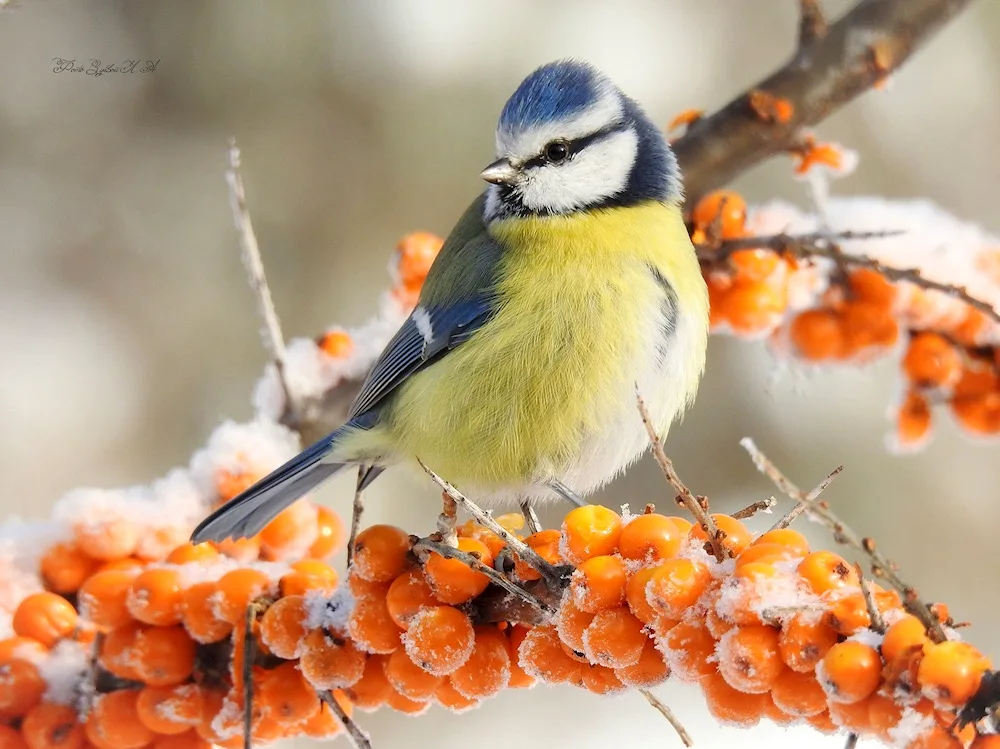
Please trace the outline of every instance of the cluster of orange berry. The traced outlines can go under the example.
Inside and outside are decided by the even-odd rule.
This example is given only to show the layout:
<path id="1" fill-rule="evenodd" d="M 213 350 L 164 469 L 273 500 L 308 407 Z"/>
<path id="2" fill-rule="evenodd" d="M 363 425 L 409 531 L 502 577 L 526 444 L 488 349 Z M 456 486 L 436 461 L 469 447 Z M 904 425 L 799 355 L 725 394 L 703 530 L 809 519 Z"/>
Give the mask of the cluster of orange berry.
<path id="1" fill-rule="evenodd" d="M 748 248 L 730 252 L 705 266 L 705 276 L 710 290 L 712 330 L 747 337 L 764 337 L 800 359 L 812 363 L 865 363 L 904 344 L 903 362 L 904 395 L 897 409 L 893 445 L 902 448 L 918 448 L 930 434 L 932 403 L 945 403 L 962 428 L 972 435 L 1000 435 L 1000 347 L 996 340 L 996 327 L 983 312 L 937 291 L 922 289 L 909 282 L 891 283 L 880 273 L 868 268 L 832 268 L 826 259 L 817 263 L 773 250 Z M 746 203 L 738 193 L 725 190 L 708 194 L 695 205 L 692 214 L 692 238 L 699 245 L 749 237 Z M 996 252 L 996 264 L 1000 269 L 1000 251 Z M 995 282 L 1000 288 L 1000 271 Z"/>

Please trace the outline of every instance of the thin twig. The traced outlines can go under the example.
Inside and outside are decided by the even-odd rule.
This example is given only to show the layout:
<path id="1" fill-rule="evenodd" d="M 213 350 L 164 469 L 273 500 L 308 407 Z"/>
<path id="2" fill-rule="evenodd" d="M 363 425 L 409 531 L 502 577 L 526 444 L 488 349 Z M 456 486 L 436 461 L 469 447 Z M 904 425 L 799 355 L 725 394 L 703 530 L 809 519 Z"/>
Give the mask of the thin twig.
<path id="1" fill-rule="evenodd" d="M 844 749 L 854 749 L 857 745 L 859 738 L 858 734 L 851 732 L 853 733 L 849 733 L 845 741 L 845 745 Z"/>
<path id="2" fill-rule="evenodd" d="M 785 491 L 784 487 L 797 488 L 749 438 L 745 438 L 740 442 L 750 455 L 758 469 L 764 473 L 792 499 L 805 507 L 804 512 L 830 529 L 836 542 L 851 547 L 867 556 L 874 576 L 886 580 L 903 598 L 904 604 L 924 625 L 930 638 L 936 642 L 943 642 L 946 638 L 940 623 L 926 604 L 922 601 L 914 588 L 903 581 L 893 564 L 878 551 L 872 538 L 862 537 L 836 517 L 825 502 L 817 502 L 800 493 Z"/>
<path id="3" fill-rule="evenodd" d="M 458 549 L 443 542 L 439 542 L 428 538 L 418 540 L 414 545 L 412 551 L 422 558 L 426 557 L 431 552 L 439 554 L 445 558 L 458 560 L 467 566 L 487 576 L 490 581 L 512 595 L 539 609 L 547 615 L 554 615 L 556 610 L 516 584 L 491 566 L 487 565 L 477 556 Z"/>
<path id="4" fill-rule="evenodd" d="M 771 509 L 777 504 L 777 500 L 773 496 L 763 500 L 758 500 L 743 508 L 732 513 L 732 517 L 740 520 L 749 518 L 759 512 L 763 512 L 770 513 Z"/>
<path id="5" fill-rule="evenodd" d="M 685 747 L 689 747 L 693 746 L 693 741 L 679 720 L 668 707 L 647 689 L 640 689 L 639 691 L 649 704 L 659 712 L 672 726 L 680 738 Z"/>
<path id="6" fill-rule="evenodd" d="M 356 486 L 352 508 L 352 513 L 350 531 L 347 546 L 347 567 L 350 568 L 353 561 L 355 543 L 360 527 L 361 518 L 364 510 L 363 495 L 363 486 L 369 467 L 363 465 L 359 465 Z"/>
<path id="7" fill-rule="evenodd" d="M 527 564 L 539 572 L 552 589 L 563 589 L 568 581 L 557 568 L 540 556 L 537 552 L 504 528 L 488 513 L 466 497 L 453 486 L 418 459 L 419 464 L 438 486 L 479 522 L 497 535 Z"/>
<path id="8" fill-rule="evenodd" d="M 719 562 L 731 557 L 719 537 L 719 531 L 714 520 L 697 499 L 681 480 L 672 463 L 663 450 L 662 443 L 653 425 L 644 401 L 637 387 L 636 392 L 639 412 L 651 443 L 654 457 L 666 479 L 677 494 L 679 500 L 697 520 L 706 534 L 714 556 Z"/>
<path id="9" fill-rule="evenodd" d="M 245 190 L 240 170 L 241 163 L 240 152 L 235 140 L 231 138 L 228 156 L 229 168 L 226 173 L 232 212 L 241 250 L 241 257 L 248 276 L 249 285 L 257 297 L 258 309 L 265 325 L 261 332 L 264 345 L 272 357 L 287 404 L 292 405 L 292 397 L 284 373 L 286 352 L 284 337 L 266 277 L 260 252 L 248 209 Z"/>
<path id="10" fill-rule="evenodd" d="M 522 499 L 519 503 L 520 509 L 528 529 L 533 534 L 539 532 L 542 528 L 539 518 L 528 499 Z"/>
<path id="11" fill-rule="evenodd" d="M 244 713 L 243 718 L 243 727 L 244 731 L 243 742 L 244 749 L 252 749 L 253 702 L 254 696 L 253 673 L 253 666 L 256 650 L 253 629 L 258 612 L 258 602 L 254 600 L 249 602 L 245 611 L 243 639 L 243 661 L 242 666 Z"/>
<path id="12" fill-rule="evenodd" d="M 782 480 L 788 482 L 790 488 L 794 489 L 794 494 L 785 493 L 797 501 L 796 505 L 791 508 L 779 521 L 772 526 L 772 530 L 786 528 L 805 511 L 809 504 L 817 499 L 830 485 L 840 473 L 844 470 L 844 466 L 838 466 L 826 476 L 820 484 L 808 493 L 803 495 L 800 489 L 778 472 Z M 775 478 L 767 474 L 774 482 Z M 803 501 L 798 501 L 800 496 Z"/>
<path id="13" fill-rule="evenodd" d="M 371 749 L 372 745 L 368 735 L 346 712 L 339 704 L 331 692 L 327 691 L 321 691 L 317 693 L 321 700 L 328 706 L 344 727 L 349 740 L 355 749 Z"/>
<path id="14" fill-rule="evenodd" d="M 828 27 L 826 19 L 822 9 L 820 0 L 799 0 L 799 29 L 798 40 L 800 49 L 808 46 L 825 36 Z"/>
<path id="15" fill-rule="evenodd" d="M 450 547 L 457 547 L 458 537 L 456 529 L 457 523 L 457 504 L 454 499 L 444 492 L 442 494 L 442 511 L 438 518 L 437 527 L 442 539 L 442 543 Z"/>
<path id="16" fill-rule="evenodd" d="M 886 624 L 883 617 L 877 606 L 871 586 L 870 582 L 864 574 L 861 565 L 856 563 L 855 568 L 859 578 L 861 591 L 871 623 L 870 628 L 879 633 L 884 633 L 886 629 Z"/>

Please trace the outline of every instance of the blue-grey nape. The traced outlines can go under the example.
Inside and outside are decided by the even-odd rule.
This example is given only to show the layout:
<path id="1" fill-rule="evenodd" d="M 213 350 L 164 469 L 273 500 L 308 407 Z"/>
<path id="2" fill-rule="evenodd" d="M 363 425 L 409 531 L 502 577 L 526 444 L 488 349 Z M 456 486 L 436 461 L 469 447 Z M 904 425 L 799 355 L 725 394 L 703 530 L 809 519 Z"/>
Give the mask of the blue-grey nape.
<path id="1" fill-rule="evenodd" d="M 563 60 L 544 65 L 527 76 L 507 101 L 499 118 L 498 129 L 508 132 L 514 132 L 526 129 L 538 124 L 578 114 L 596 101 L 599 96 L 604 75 L 587 63 L 573 60 Z"/>

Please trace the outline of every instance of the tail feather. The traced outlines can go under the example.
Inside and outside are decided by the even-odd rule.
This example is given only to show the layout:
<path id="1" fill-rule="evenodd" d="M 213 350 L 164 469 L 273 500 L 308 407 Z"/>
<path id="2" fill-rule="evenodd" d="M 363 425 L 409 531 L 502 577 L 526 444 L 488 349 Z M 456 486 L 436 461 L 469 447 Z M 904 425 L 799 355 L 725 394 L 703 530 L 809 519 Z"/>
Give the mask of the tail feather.
<path id="1" fill-rule="evenodd" d="M 334 432 L 311 446 L 259 481 L 215 511 L 199 524 L 191 536 L 192 542 L 219 541 L 228 538 L 242 538 L 256 535 L 276 516 L 287 507 L 315 488 L 347 467 L 349 463 L 336 463 L 323 461 L 334 448 L 338 432 Z"/>

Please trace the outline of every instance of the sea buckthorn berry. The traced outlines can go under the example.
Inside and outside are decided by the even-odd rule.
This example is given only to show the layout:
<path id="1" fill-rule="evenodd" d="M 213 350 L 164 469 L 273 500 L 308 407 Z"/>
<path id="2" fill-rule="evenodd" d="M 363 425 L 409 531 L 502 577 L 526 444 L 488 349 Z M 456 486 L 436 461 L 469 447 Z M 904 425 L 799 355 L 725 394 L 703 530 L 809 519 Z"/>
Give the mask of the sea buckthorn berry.
<path id="1" fill-rule="evenodd" d="M 78 594 L 78 603 L 81 615 L 100 630 L 105 632 L 128 623 L 132 618 L 127 606 L 127 600 L 132 582 L 136 576 L 134 572 L 123 570 L 107 570 L 93 574 L 81 587 Z"/>
<path id="2" fill-rule="evenodd" d="M 145 686 L 139 693 L 136 703 L 136 712 L 141 722 L 154 733 L 172 735 L 185 733 L 201 722 L 204 705 L 202 689 L 198 684 L 185 684 L 168 687 Z"/>
<path id="3" fill-rule="evenodd" d="M 443 240 L 437 235 L 427 232 L 414 232 L 404 236 L 399 242 L 396 249 L 398 260 L 397 271 L 400 283 L 408 288 L 417 289 L 421 286 L 432 264 L 443 244 Z"/>
<path id="4" fill-rule="evenodd" d="M 562 536 L 559 530 L 548 529 L 531 534 L 525 540 L 526 545 L 533 550 L 543 559 L 553 564 L 561 564 L 561 554 L 560 549 Z M 541 574 L 521 559 L 517 554 L 513 555 L 515 565 L 514 570 L 518 578 L 523 581 L 533 581 L 541 578 Z"/>
<path id="5" fill-rule="evenodd" d="M 925 646 L 923 658 L 920 663 L 917 675 L 917 681 L 925 696 L 940 703 L 961 708 L 975 693 L 979 686 L 983 673 L 991 667 L 990 661 L 969 643 L 958 641 L 946 641 Z"/>
<path id="6" fill-rule="evenodd" d="M 103 668 L 122 679 L 139 680 L 135 647 L 137 637 L 143 626 L 135 622 L 130 622 L 107 633 L 101 645 L 98 661 Z"/>
<path id="7" fill-rule="evenodd" d="M 14 636 L 0 640 L 0 664 L 15 659 L 21 659 L 36 662 L 48 654 L 48 649 L 35 639 L 28 637 Z"/>
<path id="8" fill-rule="evenodd" d="M 459 693 L 452 684 L 449 678 L 444 678 L 435 693 L 434 698 L 437 703 L 455 713 L 461 713 L 471 709 L 479 705 L 480 701 L 476 699 L 466 697 Z"/>
<path id="9" fill-rule="evenodd" d="M 610 668 L 623 668 L 637 663 L 648 638 L 644 630 L 644 625 L 625 607 L 598 612 L 591 623 L 584 632 L 583 639 L 586 656 L 591 663 L 606 666 Z"/>
<path id="10" fill-rule="evenodd" d="M 306 626 L 307 610 L 305 597 L 300 595 L 293 595 L 280 598 L 267 608 L 260 621 L 260 633 L 263 643 L 274 655 L 284 659 L 293 659 L 298 657 L 307 632 Z"/>
<path id="11" fill-rule="evenodd" d="M 374 582 L 389 582 L 402 573 L 407 565 L 408 555 L 412 545 L 408 534 L 400 528 L 389 525 L 374 525 L 360 532 L 355 541 L 352 572 L 366 580 Z"/>
<path id="12" fill-rule="evenodd" d="M 592 693 L 600 695 L 614 694 L 625 690 L 625 686 L 618 678 L 615 670 L 599 665 L 584 666 L 581 676 L 582 686 Z"/>
<path id="13" fill-rule="evenodd" d="M 984 734 L 976 737 L 969 745 L 968 749 L 1000 749 L 1000 734 Z"/>
<path id="14" fill-rule="evenodd" d="M 195 643 L 181 626 L 142 628 L 136 635 L 134 645 L 134 655 L 136 672 L 145 684 L 155 686 L 172 686 L 186 680 L 193 672 L 196 653 Z"/>
<path id="15" fill-rule="evenodd" d="M 329 740 L 342 733 L 344 729 L 339 717 L 332 711 L 328 704 L 324 702 L 316 713 L 300 725 L 301 732 L 311 738 L 319 740 Z M 352 715 L 354 706 L 343 691 L 335 689 L 332 693 L 334 700 L 349 717 Z"/>
<path id="16" fill-rule="evenodd" d="M 21 727 L 21 733 L 29 749 L 82 749 L 85 741 L 84 729 L 79 722 L 77 711 L 66 705 L 45 702 L 35 706 L 24 717 Z M 0 745 L 7 749 L 7 744 L 0 740 Z"/>
<path id="17" fill-rule="evenodd" d="M 570 586 L 571 599 L 580 610 L 592 613 L 620 606 L 624 602 L 626 589 L 627 573 L 624 563 L 616 556 L 604 555 L 588 559 L 581 563 L 573 573 Z"/>
<path id="18" fill-rule="evenodd" d="M 432 697 L 445 677 L 433 674 L 425 670 L 419 665 L 413 662 L 404 650 L 399 649 L 390 655 L 385 665 L 386 678 L 395 690 L 410 699 L 420 701 L 426 701 Z"/>
<path id="19" fill-rule="evenodd" d="M 410 715 L 420 715 L 427 711 L 431 705 L 431 701 L 421 701 L 413 700 L 403 695 L 391 687 L 387 699 L 388 706 L 394 711 Z"/>
<path id="20" fill-rule="evenodd" d="M 752 541 L 752 535 L 742 522 L 726 514 L 716 513 L 711 516 L 719 531 L 723 534 L 722 545 L 734 557 L 739 555 Z M 698 525 L 693 525 L 690 532 L 689 537 L 703 545 L 708 539 L 706 532 Z"/>
<path id="21" fill-rule="evenodd" d="M 658 613 L 669 618 L 680 619 L 699 599 L 706 589 L 712 578 L 711 570 L 705 564 L 685 558 L 674 558 L 666 561 L 655 567 L 652 578 L 647 588 L 647 600 Z"/>
<path id="22" fill-rule="evenodd" d="M 585 650 L 583 637 L 585 631 L 593 621 L 594 613 L 584 611 L 575 604 L 571 597 L 567 597 L 561 603 L 556 623 L 556 627 L 560 638 L 564 644 L 577 654 L 582 654 Z"/>
<path id="23" fill-rule="evenodd" d="M 23 599 L 17 607 L 12 620 L 12 628 L 17 635 L 34 639 L 48 647 L 53 647 L 57 642 L 73 633 L 77 626 L 79 617 L 73 606 L 62 596 L 48 592 L 38 592 L 30 595 Z"/>
<path id="24" fill-rule="evenodd" d="M 437 552 L 430 552 L 424 564 L 424 574 L 438 600 L 444 603 L 457 605 L 466 602 L 483 592 L 489 586 L 489 578 L 483 573 L 473 569 L 462 560 L 446 558 Z M 493 559 L 487 546 L 478 540 L 471 538 L 459 538 L 457 544 L 460 551 L 477 555 L 484 565 L 492 567 Z"/>
<path id="25" fill-rule="evenodd" d="M 302 645 L 299 666 L 304 676 L 316 689 L 325 690 L 352 686 L 362 678 L 366 664 L 366 656 L 352 641 L 329 633 L 322 629 L 314 629 L 308 633 Z"/>
<path id="26" fill-rule="evenodd" d="M 725 725 L 732 725 L 740 727 L 750 727 L 756 724 L 769 710 L 771 699 L 767 693 L 750 693 L 742 692 L 731 687 L 719 673 L 709 673 L 700 680 L 700 685 L 704 694 L 709 711 L 716 720 Z"/>
<path id="27" fill-rule="evenodd" d="M 932 416 L 930 403 L 927 397 L 918 392 L 911 390 L 906 393 L 897 413 L 896 436 L 901 446 L 911 446 L 918 445 L 929 435 L 932 424 Z"/>
<path id="28" fill-rule="evenodd" d="M 19 717 L 39 703 L 48 686 L 41 675 L 37 666 L 25 660 L 14 659 L 0 665 L 0 713 L 15 717 Z"/>
<path id="29" fill-rule="evenodd" d="M 681 537 L 687 537 L 693 527 L 693 523 L 688 519 L 676 516 L 668 516 L 668 519 L 676 526 Z"/>
<path id="30" fill-rule="evenodd" d="M 880 273 L 870 269 L 862 268 L 850 272 L 848 276 L 848 283 L 854 295 L 858 298 L 889 308 L 895 301 L 897 294 L 897 288 Z"/>
<path id="31" fill-rule="evenodd" d="M 779 649 L 783 662 L 794 671 L 802 673 L 812 673 L 827 653 L 838 641 L 838 635 L 829 625 L 819 620 L 815 620 L 803 614 L 798 614 L 784 624 L 779 636 Z"/>
<path id="32" fill-rule="evenodd" d="M 873 695 L 854 703 L 841 703 L 828 700 L 827 709 L 832 721 L 837 725 L 848 731 L 860 734 L 865 734 L 871 732 L 871 726 L 869 712 L 870 705 L 877 695 Z"/>
<path id="33" fill-rule="evenodd" d="M 75 593 L 96 570 L 100 563 L 84 553 L 75 542 L 63 542 L 52 545 L 40 559 L 40 572 L 47 588 L 57 593 L 68 594 Z"/>
<path id="34" fill-rule="evenodd" d="M 190 586 L 183 591 L 181 606 L 181 620 L 184 627 L 195 641 L 204 644 L 217 642 L 228 636 L 232 631 L 232 624 L 218 618 L 215 613 L 215 599 L 217 591 L 215 582 L 202 582 Z"/>
<path id="35" fill-rule="evenodd" d="M 647 597 L 648 586 L 654 574 L 655 567 L 645 567 L 634 571 L 629 577 L 626 587 L 626 600 L 631 611 L 637 618 L 645 624 L 650 624 L 660 615 L 649 603 Z"/>
<path id="36" fill-rule="evenodd" d="M 536 681 L 535 677 L 527 673 L 521 666 L 519 662 L 519 656 L 520 646 L 531 628 L 525 625 L 517 623 L 509 628 L 507 638 L 511 672 L 508 686 L 513 689 L 528 688 L 534 685 Z"/>
<path id="37" fill-rule="evenodd" d="M 621 517 L 611 509 L 598 505 L 588 505 L 571 510 L 565 517 L 562 526 L 562 538 L 561 551 L 567 562 L 577 565 L 592 557 L 610 555 L 616 551 L 623 528 Z"/>
<path id="38" fill-rule="evenodd" d="M 900 722 L 903 712 L 902 706 L 893 698 L 880 693 L 875 694 L 858 704 L 867 706 L 867 723 L 863 724 L 864 728 L 871 731 L 882 740 L 888 743 L 891 739 L 891 732 Z"/>
<path id="39" fill-rule="evenodd" d="M 1000 432 L 1000 388 L 994 392 L 977 396 L 969 396 L 955 397 L 950 403 L 950 409 L 962 428 L 973 434 L 986 435 L 993 435 Z"/>
<path id="40" fill-rule="evenodd" d="M 259 535 L 255 535 L 247 538 L 235 539 L 228 539 L 218 542 L 214 542 L 216 547 L 221 554 L 241 564 L 249 564 L 255 561 L 259 558 L 261 550 L 261 543 Z"/>
<path id="41" fill-rule="evenodd" d="M 737 333 L 748 335 L 767 332 L 779 322 L 787 304 L 787 292 L 784 287 L 764 282 L 739 281 L 720 299 L 719 312 Z"/>
<path id="42" fill-rule="evenodd" d="M 783 711 L 788 714 L 801 717 L 805 717 L 818 714 L 827 709 L 827 702 L 826 695 L 816 678 L 814 674 L 797 672 L 787 668 L 782 670 L 771 685 L 771 697 L 775 704 Z"/>
<path id="43" fill-rule="evenodd" d="M 449 675 L 466 662 L 475 644 L 475 633 L 469 616 L 460 610 L 447 606 L 435 606 L 423 609 L 410 620 L 410 625 L 403 638 L 404 645 L 408 656 L 424 670 L 437 675 Z"/>
<path id="44" fill-rule="evenodd" d="M 777 544 L 795 550 L 801 557 L 809 554 L 810 550 L 809 543 L 805 536 L 799 532 L 790 528 L 778 528 L 767 531 L 754 539 L 751 546 L 757 546 L 767 544 Z"/>
<path id="45" fill-rule="evenodd" d="M 765 596 L 763 592 L 782 583 L 782 574 L 772 562 L 760 560 L 746 563 L 736 567 L 732 576 L 724 581 L 719 596 L 719 601 L 716 606 L 718 613 L 725 619 L 740 625 L 759 624 L 763 622 L 762 613 L 765 607 Z"/>
<path id="46" fill-rule="evenodd" d="M 822 669 L 819 673 L 821 682 L 831 701 L 849 703 L 864 699 L 873 693 L 879 686 L 882 668 L 882 663 L 879 653 L 872 647 L 861 642 L 848 640 L 834 645 L 827 652 L 822 661 Z"/>
<path id="47" fill-rule="evenodd" d="M 623 558 L 640 562 L 644 564 L 655 564 L 674 557 L 679 553 L 683 542 L 678 526 L 665 516 L 654 514 L 636 516 L 622 529 L 619 541 L 619 552 Z"/>
<path id="48" fill-rule="evenodd" d="M 729 265 L 733 268 L 737 276 L 752 281 L 764 281 L 774 274 L 784 262 L 774 251 L 766 249 L 746 249 L 734 251 L 728 258 Z"/>
<path id="49" fill-rule="evenodd" d="M 0 746 L 3 749 L 29 749 L 27 744 L 20 731 L 8 725 L 0 723 Z"/>
<path id="50" fill-rule="evenodd" d="M 902 363 L 905 374 L 916 386 L 949 387 L 959 380 L 962 370 L 962 358 L 955 346 L 945 336 L 929 331 L 924 331 L 914 335 L 911 339 Z"/>
<path id="51" fill-rule="evenodd" d="M 758 544 L 754 543 L 741 552 L 736 559 L 736 566 L 740 567 L 750 563 L 761 562 L 769 564 L 790 559 L 804 557 L 802 553 L 795 549 L 781 544 L 773 543 Z"/>
<path id="52" fill-rule="evenodd" d="M 422 609 L 428 606 L 435 606 L 441 603 L 435 596 L 421 569 L 415 568 L 400 575 L 389 586 L 386 598 L 387 607 L 389 615 L 399 628 L 404 630 L 408 628 L 410 619 Z"/>
<path id="53" fill-rule="evenodd" d="M 476 628 L 474 648 L 465 663 L 450 674 L 450 682 L 458 693 L 469 699 L 482 700 L 498 693 L 508 686 L 511 674 L 510 659 L 506 637 L 496 626 L 484 625 Z"/>
<path id="54" fill-rule="evenodd" d="M 844 323 L 846 346 L 849 354 L 860 353 L 872 347 L 887 347 L 895 344 L 899 336 L 899 325 L 893 317 L 886 315 L 883 306 L 862 300 L 846 301 L 839 312 Z"/>
<path id="55" fill-rule="evenodd" d="M 309 556 L 316 559 L 326 559 L 341 549 L 345 543 L 346 535 L 342 520 L 337 513 L 321 504 L 315 507 L 316 515 L 316 525 L 317 535 L 308 552 Z"/>
<path id="56" fill-rule="evenodd" d="M 840 556 L 832 552 L 826 551 L 817 551 L 807 555 L 797 567 L 797 572 L 807 583 L 814 593 L 821 595 L 830 591 L 848 587 L 855 588 L 859 586 L 859 580 L 856 570 Z"/>
<path id="57" fill-rule="evenodd" d="M 221 556 L 218 550 L 212 543 L 208 542 L 198 544 L 194 544 L 190 542 L 185 542 L 172 550 L 167 556 L 165 561 L 169 564 L 180 564 L 196 563 L 205 564 L 216 560 Z"/>
<path id="58" fill-rule="evenodd" d="M 778 641 L 779 637 L 779 629 L 765 625 L 749 625 L 735 628 L 724 635 L 720 640 L 716 648 L 716 653 L 719 671 L 730 686 L 741 691 L 752 693 L 767 692 L 785 668 L 780 656 Z"/>
<path id="59" fill-rule="evenodd" d="M 388 586 L 384 584 L 378 584 L 376 590 L 361 594 L 355 593 L 355 603 L 348 624 L 348 633 L 358 646 L 367 652 L 385 654 L 391 653 L 399 647 L 401 631 L 389 614 L 386 597 Z"/>
<path id="60" fill-rule="evenodd" d="M 805 718 L 805 722 L 818 732 L 830 735 L 838 733 L 839 727 L 833 720 L 828 709 L 822 712 Z"/>
<path id="61" fill-rule="evenodd" d="M 231 471 L 221 468 L 214 476 L 216 494 L 222 503 L 229 501 L 249 488 L 261 478 L 260 474 L 248 470 L 238 469 Z"/>
<path id="62" fill-rule="evenodd" d="M 650 688 L 658 685 L 666 681 L 670 674 L 670 669 L 665 660 L 652 639 L 647 639 L 638 661 L 631 666 L 616 669 L 615 673 L 619 680 L 626 686 L 638 688 Z"/>
<path id="63" fill-rule="evenodd" d="M 307 558 L 291 563 L 291 570 L 279 579 L 279 596 L 304 595 L 312 591 L 321 591 L 328 594 L 332 594 L 339 583 L 337 572 L 328 564 L 318 559 Z"/>
<path id="64" fill-rule="evenodd" d="M 350 357 L 354 350 L 354 343 L 351 337 L 346 331 L 339 329 L 331 329 L 322 334 L 317 341 L 318 347 L 325 353 L 332 358 L 346 358 Z"/>
<path id="65" fill-rule="evenodd" d="M 709 232 L 714 231 L 717 224 L 720 239 L 736 238 L 744 235 L 747 211 L 746 202 L 740 194 L 731 190 L 717 190 L 707 194 L 697 202 L 692 212 L 692 220 L 696 228 L 701 230 L 705 236 L 696 241 L 705 241 Z"/>
<path id="66" fill-rule="evenodd" d="M 846 356 L 846 339 L 842 319 L 830 309 L 810 309 L 800 313 L 791 320 L 788 330 L 791 342 L 800 356 L 807 360 L 816 361 L 838 360 Z"/>
<path id="67" fill-rule="evenodd" d="M 799 722 L 798 716 L 790 715 L 781 709 L 774 703 L 773 696 L 769 703 L 765 703 L 765 712 L 763 716 L 776 725 L 785 726 Z"/>
<path id="68" fill-rule="evenodd" d="M 285 662 L 272 669 L 258 671 L 259 677 L 255 686 L 255 695 L 269 716 L 283 725 L 293 725 L 312 717 L 320 709 L 320 701 L 317 692 L 304 678 L 295 663 Z"/>
<path id="69" fill-rule="evenodd" d="M 305 553 L 316 539 L 316 514 L 311 502 L 295 502 L 277 515 L 263 529 L 260 534 L 261 546 L 267 559 L 280 559 Z"/>
<path id="70" fill-rule="evenodd" d="M 85 728 L 87 739 L 99 749 L 139 749 L 150 743 L 155 735 L 139 718 L 137 710 L 138 690 L 130 689 L 122 689 L 98 695 L 94 701 Z"/>
<path id="71" fill-rule="evenodd" d="M 239 568 L 223 575 L 216 583 L 218 594 L 215 601 L 215 613 L 218 618 L 231 624 L 235 625 L 245 620 L 247 608 L 251 601 L 271 591 L 271 582 L 267 575 L 259 570 L 250 568 Z"/>
<path id="72" fill-rule="evenodd" d="M 494 559 L 506 547 L 506 543 L 498 534 L 471 520 L 457 528 L 457 536 L 473 538 L 485 544 L 489 549 Z M 520 518 L 520 527 L 524 526 L 524 519 L 521 514 L 496 517 L 497 523 L 513 534 L 521 528 L 508 527 L 504 525 L 504 518 Z M 555 537 L 558 541 L 558 531 L 554 531 Z"/>
<path id="73" fill-rule="evenodd" d="M 141 572 L 134 580 L 127 599 L 127 606 L 133 617 L 141 622 L 158 626 L 164 626 L 179 623 L 181 619 L 182 587 L 179 572 L 174 568 L 153 568 Z"/>
<path id="74" fill-rule="evenodd" d="M 527 674 L 548 684 L 565 683 L 579 673 L 581 664 L 567 654 L 554 626 L 550 625 L 540 625 L 532 628 L 525 635 L 519 646 L 518 653 L 519 664 Z"/>
<path id="75" fill-rule="evenodd" d="M 384 705 L 390 693 L 394 691 L 385 676 L 384 665 L 388 657 L 384 655 L 369 655 L 364 666 L 364 671 L 360 679 L 351 686 L 345 689 L 345 693 L 352 703 L 360 709 L 367 711 L 372 711 Z"/>
<path id="76" fill-rule="evenodd" d="M 90 557 L 101 560 L 113 560 L 129 556 L 134 552 L 139 542 L 142 530 L 138 525 L 130 520 L 121 519 L 98 522 L 83 522 L 75 525 L 75 539 L 79 548 Z"/>
<path id="77" fill-rule="evenodd" d="M 659 645 L 672 672 L 685 681 L 697 681 L 700 677 L 717 672 L 717 666 L 715 653 L 716 641 L 703 626 L 682 621 L 671 627 L 661 639 Z"/>

